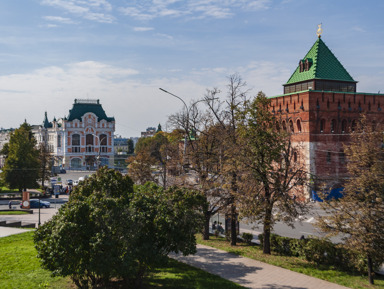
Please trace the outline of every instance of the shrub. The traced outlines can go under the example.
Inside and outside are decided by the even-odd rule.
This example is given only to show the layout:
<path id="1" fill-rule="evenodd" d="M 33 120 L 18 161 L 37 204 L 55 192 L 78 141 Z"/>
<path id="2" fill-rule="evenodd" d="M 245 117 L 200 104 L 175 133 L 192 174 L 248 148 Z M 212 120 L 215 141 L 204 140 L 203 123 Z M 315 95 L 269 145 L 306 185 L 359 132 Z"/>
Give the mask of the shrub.
<path id="1" fill-rule="evenodd" d="M 186 255 L 195 252 L 196 248 L 195 234 L 201 226 L 200 217 L 196 208 L 200 205 L 201 197 L 198 193 L 181 189 L 173 188 L 166 190 L 153 184 L 134 187 L 131 179 L 113 170 L 102 168 L 94 175 L 77 186 L 68 203 L 61 207 L 59 211 L 53 218 L 38 229 L 35 235 L 35 245 L 44 268 L 51 270 L 55 275 L 70 276 L 76 285 L 80 288 L 98 287 L 111 288 L 111 280 L 118 280 L 126 288 L 140 288 L 148 268 L 165 263 L 169 252 L 181 252 Z"/>
<path id="2" fill-rule="evenodd" d="M 345 249 L 341 244 L 334 244 L 328 240 L 311 237 L 303 240 L 279 236 L 271 233 L 271 250 L 281 255 L 299 257 L 318 264 L 333 266 L 346 271 L 362 273 L 366 274 L 367 263 L 366 256 L 356 251 Z M 374 259 L 373 261 L 375 270 L 379 268 L 381 264 L 379 260 Z M 263 233 L 258 236 L 261 246 L 263 246 Z"/>
<path id="3" fill-rule="evenodd" d="M 245 240 L 243 241 L 250 245 L 251 244 L 253 239 L 253 235 L 250 233 L 245 233 L 245 231 L 242 235 L 242 239 Z"/>

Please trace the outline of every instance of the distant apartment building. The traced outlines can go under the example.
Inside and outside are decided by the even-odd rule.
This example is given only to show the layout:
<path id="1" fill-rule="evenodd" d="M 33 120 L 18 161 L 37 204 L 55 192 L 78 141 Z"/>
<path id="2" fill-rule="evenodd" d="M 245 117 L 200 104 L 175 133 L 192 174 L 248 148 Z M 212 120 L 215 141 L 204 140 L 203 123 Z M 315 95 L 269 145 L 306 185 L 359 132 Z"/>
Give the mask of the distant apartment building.
<path id="1" fill-rule="evenodd" d="M 15 130 L 13 129 L 5 129 L 1 128 L 0 131 L 0 152 L 3 148 L 4 144 L 9 142 L 10 136 L 10 134 Z M 0 168 L 4 166 L 5 162 L 5 160 L 4 156 L 0 155 Z"/>
<path id="2" fill-rule="evenodd" d="M 154 127 L 149 127 L 145 130 L 147 131 L 141 132 L 141 137 L 151 137 L 155 135 L 156 133 L 156 128 Z"/>

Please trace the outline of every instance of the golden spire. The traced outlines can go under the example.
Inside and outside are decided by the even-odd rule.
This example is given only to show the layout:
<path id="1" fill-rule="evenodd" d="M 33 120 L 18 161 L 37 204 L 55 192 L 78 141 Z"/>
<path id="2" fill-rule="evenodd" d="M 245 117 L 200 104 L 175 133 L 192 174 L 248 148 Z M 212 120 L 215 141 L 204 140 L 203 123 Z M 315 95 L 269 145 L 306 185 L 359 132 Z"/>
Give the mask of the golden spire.
<path id="1" fill-rule="evenodd" d="M 318 24 L 318 26 L 317 33 L 316 33 L 319 39 L 320 37 L 321 39 L 321 35 L 323 32 L 323 30 L 321 26 L 322 26 L 322 22 L 321 24 Z"/>

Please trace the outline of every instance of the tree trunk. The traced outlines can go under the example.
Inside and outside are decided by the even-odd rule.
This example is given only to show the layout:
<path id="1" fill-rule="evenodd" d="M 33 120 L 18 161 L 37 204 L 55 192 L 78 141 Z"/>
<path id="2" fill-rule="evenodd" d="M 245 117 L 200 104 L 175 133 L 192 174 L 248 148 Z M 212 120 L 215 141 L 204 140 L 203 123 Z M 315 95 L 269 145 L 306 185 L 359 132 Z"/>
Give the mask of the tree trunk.
<path id="1" fill-rule="evenodd" d="M 268 206 L 265 211 L 264 221 L 263 232 L 264 236 L 263 245 L 263 253 L 266 254 L 271 254 L 270 242 L 271 226 L 272 209 Z"/>
<path id="2" fill-rule="evenodd" d="M 237 238 L 236 221 L 236 207 L 234 203 L 235 202 L 232 202 L 231 207 L 231 228 L 230 226 L 231 234 L 231 246 L 236 246 Z"/>
<path id="3" fill-rule="evenodd" d="M 210 226 L 209 222 L 211 217 L 211 213 L 206 211 L 204 213 L 204 227 L 203 236 L 203 240 L 209 240 L 209 232 Z"/>
<path id="4" fill-rule="evenodd" d="M 369 283 L 373 285 L 374 283 L 374 277 L 373 264 L 371 256 L 368 254 L 367 258 L 368 272 Z"/>

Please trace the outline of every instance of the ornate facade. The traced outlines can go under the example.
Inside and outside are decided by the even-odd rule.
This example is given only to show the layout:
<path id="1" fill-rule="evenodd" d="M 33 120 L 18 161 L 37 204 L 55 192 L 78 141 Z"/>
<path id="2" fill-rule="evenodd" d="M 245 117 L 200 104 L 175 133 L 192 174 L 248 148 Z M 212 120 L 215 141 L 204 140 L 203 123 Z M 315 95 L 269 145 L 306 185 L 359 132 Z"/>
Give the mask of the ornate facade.
<path id="1" fill-rule="evenodd" d="M 114 167 L 114 143 L 113 145 L 115 126 L 115 119 L 112 117 L 108 117 L 98 100 L 86 100 L 76 99 L 67 117 L 49 122 L 46 113 L 43 125 L 33 126 L 33 131 L 38 143 L 45 143 L 54 157 L 55 161 L 55 165 L 65 169 L 95 169 L 100 165 Z"/>

